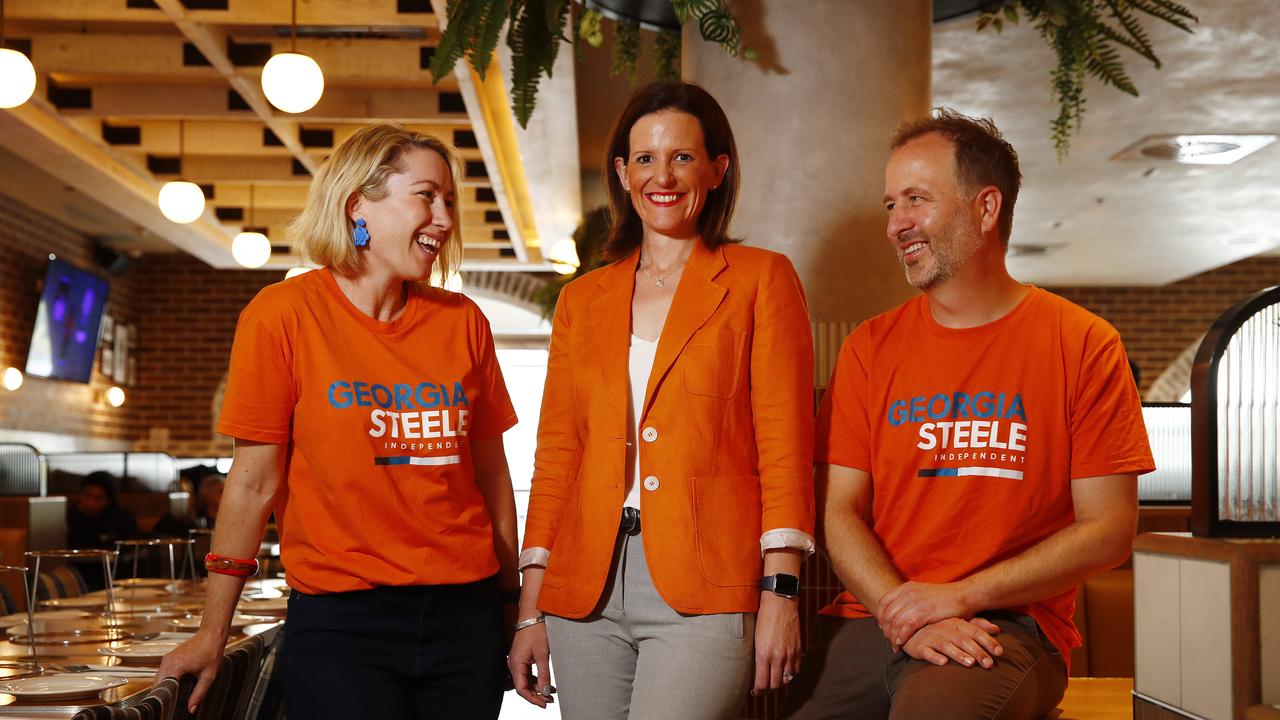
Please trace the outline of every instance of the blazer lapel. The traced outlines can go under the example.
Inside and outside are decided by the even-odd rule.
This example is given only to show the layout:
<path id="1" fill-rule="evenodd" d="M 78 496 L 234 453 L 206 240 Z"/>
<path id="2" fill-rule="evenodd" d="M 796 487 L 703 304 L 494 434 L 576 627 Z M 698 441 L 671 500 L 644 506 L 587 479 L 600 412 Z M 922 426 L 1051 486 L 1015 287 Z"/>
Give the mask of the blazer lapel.
<path id="1" fill-rule="evenodd" d="M 609 432 L 618 437 L 625 437 L 628 399 L 628 383 L 624 382 L 629 373 L 631 310 L 635 279 L 636 252 L 627 258 L 610 265 L 598 274 L 600 294 L 589 304 L 590 345 L 596 350 L 588 357 L 588 364 L 597 368 L 601 375 L 597 391 L 606 398 L 608 406 L 612 409 L 611 418 L 617 418 L 618 426 Z"/>
<path id="2" fill-rule="evenodd" d="M 664 324 L 647 387 L 643 412 L 638 416 L 642 419 L 652 404 L 655 392 L 694 332 L 704 325 L 721 303 L 728 290 L 712 281 L 726 265 L 722 249 L 707 249 L 700 240 L 696 244 L 686 266 Z M 629 300 L 634 284 L 634 271 L 627 291 Z"/>

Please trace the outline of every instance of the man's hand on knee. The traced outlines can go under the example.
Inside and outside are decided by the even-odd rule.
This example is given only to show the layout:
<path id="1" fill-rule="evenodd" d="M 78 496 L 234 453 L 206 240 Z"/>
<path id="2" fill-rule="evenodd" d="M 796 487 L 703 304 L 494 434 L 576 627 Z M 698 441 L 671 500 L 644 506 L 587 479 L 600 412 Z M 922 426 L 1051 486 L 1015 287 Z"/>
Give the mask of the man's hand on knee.
<path id="1" fill-rule="evenodd" d="M 983 618 L 975 618 L 969 621 L 953 617 L 929 624 L 917 631 L 904 645 L 902 650 L 913 658 L 941 666 L 953 661 L 965 667 L 978 666 L 989 669 L 995 665 L 994 659 L 1002 654 L 1003 649 L 994 636 L 1000 632 L 999 627 Z"/>
<path id="2" fill-rule="evenodd" d="M 975 608 L 959 583 L 941 584 L 907 581 L 880 597 L 877 617 L 882 631 L 895 650 L 899 649 L 919 630 L 929 624 L 949 618 L 969 618 L 983 608 Z"/>

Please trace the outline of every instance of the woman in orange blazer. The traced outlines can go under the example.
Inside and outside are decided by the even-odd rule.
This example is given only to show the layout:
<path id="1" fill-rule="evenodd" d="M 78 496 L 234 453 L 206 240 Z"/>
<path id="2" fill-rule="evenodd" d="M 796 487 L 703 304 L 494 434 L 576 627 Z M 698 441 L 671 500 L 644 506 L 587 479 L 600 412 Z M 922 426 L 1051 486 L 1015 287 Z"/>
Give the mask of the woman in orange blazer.
<path id="1" fill-rule="evenodd" d="M 784 685 L 799 665 L 798 574 L 803 554 L 813 550 L 812 436 L 813 350 L 806 305 L 799 279 L 784 255 L 736 244 L 726 236 L 738 186 L 737 154 L 728 122 L 716 101 L 698 86 L 666 81 L 634 93 L 612 133 L 609 156 L 614 172 L 606 173 L 613 221 L 607 253 L 617 261 L 566 286 L 556 310 L 521 565 L 524 583 L 509 666 L 521 696 L 543 707 L 549 700 L 548 646 L 556 667 L 564 719 L 735 718 L 751 685 L 757 693 Z"/>

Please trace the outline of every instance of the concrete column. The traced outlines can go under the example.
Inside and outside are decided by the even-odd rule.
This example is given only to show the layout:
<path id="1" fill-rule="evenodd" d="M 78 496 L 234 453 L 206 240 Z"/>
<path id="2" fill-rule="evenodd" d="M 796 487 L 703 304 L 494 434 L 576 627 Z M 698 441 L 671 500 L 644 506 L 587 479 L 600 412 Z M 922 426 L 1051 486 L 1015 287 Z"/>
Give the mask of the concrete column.
<path id="1" fill-rule="evenodd" d="M 708 89 L 723 106 L 733 127 L 739 151 L 743 181 L 732 231 L 750 244 L 786 253 L 804 281 L 813 320 L 826 323 L 860 321 L 902 302 L 915 292 L 907 283 L 885 234 L 887 217 L 882 204 L 888 136 L 902 120 L 926 113 L 930 107 L 931 1 L 925 0 L 737 0 L 729 4 L 744 29 L 744 42 L 761 54 L 756 63 L 730 57 L 718 46 L 701 40 L 693 22 L 685 26 L 683 77 Z"/>

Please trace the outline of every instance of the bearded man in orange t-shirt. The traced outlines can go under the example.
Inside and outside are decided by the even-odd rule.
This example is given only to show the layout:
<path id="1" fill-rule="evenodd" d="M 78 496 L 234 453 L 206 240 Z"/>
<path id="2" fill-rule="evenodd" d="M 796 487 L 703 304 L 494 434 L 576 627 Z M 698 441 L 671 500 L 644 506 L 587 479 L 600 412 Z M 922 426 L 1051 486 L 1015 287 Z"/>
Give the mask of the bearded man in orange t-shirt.
<path id="1" fill-rule="evenodd" d="M 924 294 L 862 324 L 846 339 L 818 416 L 815 459 L 819 534 L 845 591 L 821 613 L 815 639 L 782 713 L 789 718 L 1039 718 L 1054 709 L 1066 687 L 1068 653 L 1081 642 L 1072 621 L 1076 588 L 1086 576 L 1125 561 L 1136 528 L 1137 476 L 1154 469 L 1135 385 L 1118 333 L 1103 320 L 1054 295 L 1011 278 L 1004 263 L 1021 176 L 1016 154 L 992 123 L 941 109 L 896 131 L 886 172 L 887 231 L 910 283 Z"/>

